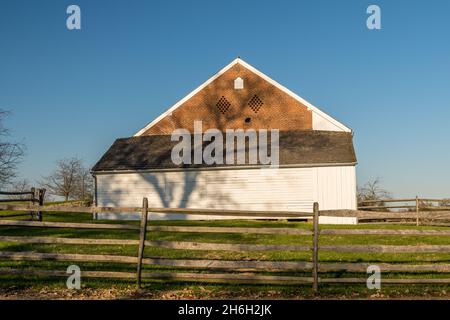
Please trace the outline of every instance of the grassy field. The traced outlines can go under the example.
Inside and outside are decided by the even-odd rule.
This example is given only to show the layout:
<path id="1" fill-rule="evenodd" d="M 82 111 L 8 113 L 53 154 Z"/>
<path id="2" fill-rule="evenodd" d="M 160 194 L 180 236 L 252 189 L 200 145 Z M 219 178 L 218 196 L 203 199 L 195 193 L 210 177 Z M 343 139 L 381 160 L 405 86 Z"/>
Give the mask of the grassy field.
<path id="1" fill-rule="evenodd" d="M 155 280 L 144 280 L 144 289 L 137 291 L 133 280 L 101 279 L 82 279 L 82 289 L 75 292 L 65 288 L 65 278 L 47 278 L 31 276 L 20 276 L 0 275 L 0 297 L 5 298 L 31 297 L 36 298 L 203 298 L 314 298 L 310 285 L 288 285 L 284 286 L 189 283 L 171 283 Z M 320 297 L 343 298 L 398 298 L 409 297 L 450 298 L 449 285 L 383 285 L 380 291 L 369 290 L 363 285 L 322 284 L 320 288 Z M 311 252 L 273 251 L 253 252 L 205 251 L 193 251 L 146 247 L 144 257 L 165 258 L 216 259 L 226 260 L 311 261 Z M 274 244 L 284 244 L 311 245 L 311 236 L 242 234 L 192 233 L 148 232 L 147 240 L 188 241 L 218 243 Z M 376 263 L 450 263 L 450 253 L 422 253 L 418 254 L 404 253 L 352 253 L 320 252 L 319 258 L 320 262 L 371 262 Z M 2 236 L 33 236 L 83 238 L 138 239 L 138 232 L 133 230 L 108 230 L 6 227 L 2 225 L 0 232 Z M 64 253 L 105 254 L 137 256 L 137 246 L 43 244 L 23 244 L 11 242 L 0 242 L 0 251 L 26 251 Z M 420 236 L 396 236 L 350 235 L 344 236 L 320 235 L 320 244 L 361 244 L 411 245 L 418 244 L 443 244 L 450 245 L 450 237 Z M 65 271 L 68 265 L 77 264 L 82 270 L 123 271 L 135 272 L 136 266 L 132 264 L 82 262 L 42 261 L 16 261 L 0 260 L 0 268 L 41 269 Z M 151 221 L 150 225 L 270 227 L 283 227 L 303 229 L 311 229 L 311 224 L 306 222 L 268 221 L 236 221 Z M 85 222 L 92 222 L 90 214 L 68 213 L 44 213 L 44 221 Z M 382 278 L 407 277 L 429 278 L 442 277 L 450 278 L 450 274 L 436 273 L 392 273 L 383 274 Z M 375 228 L 398 229 L 415 229 L 415 226 L 397 225 L 322 226 L 320 228 L 353 228 L 360 229 Z M 156 266 L 144 266 L 144 272 L 186 271 L 193 272 L 194 270 Z M 321 274 L 321 277 L 361 277 L 366 275 L 341 272 Z M 264 272 L 260 274 L 270 274 L 310 276 L 310 272 L 283 272 L 273 273 Z M 450 229 L 443 227 L 418 227 L 422 229 Z M 8 212 L 2 212 L 2 217 L 8 216 Z M 124 222 L 132 225 L 138 222 Z M 195 272 L 206 272 L 198 269 Z"/>

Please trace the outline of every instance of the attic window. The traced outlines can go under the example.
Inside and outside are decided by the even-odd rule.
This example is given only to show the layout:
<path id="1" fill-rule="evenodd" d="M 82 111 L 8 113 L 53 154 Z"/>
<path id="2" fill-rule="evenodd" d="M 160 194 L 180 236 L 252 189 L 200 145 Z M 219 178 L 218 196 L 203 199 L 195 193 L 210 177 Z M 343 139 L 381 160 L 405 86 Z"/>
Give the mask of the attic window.
<path id="1" fill-rule="evenodd" d="M 262 100 L 256 95 L 254 95 L 248 103 L 248 105 L 252 110 L 254 113 L 258 113 L 263 104 Z"/>
<path id="2" fill-rule="evenodd" d="M 219 111 L 223 114 L 224 114 L 228 111 L 231 106 L 230 102 L 223 96 L 219 99 L 219 100 L 216 105 Z"/>
<path id="3" fill-rule="evenodd" d="M 239 90 L 244 88 L 244 82 L 242 78 L 239 77 L 234 80 L 234 88 L 235 90 Z"/>

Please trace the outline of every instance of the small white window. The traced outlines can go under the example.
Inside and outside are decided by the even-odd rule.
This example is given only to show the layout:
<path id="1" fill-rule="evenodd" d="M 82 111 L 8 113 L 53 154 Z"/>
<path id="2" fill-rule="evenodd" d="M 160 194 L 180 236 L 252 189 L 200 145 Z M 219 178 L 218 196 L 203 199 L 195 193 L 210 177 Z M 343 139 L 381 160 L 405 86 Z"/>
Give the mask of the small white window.
<path id="1" fill-rule="evenodd" d="M 243 89 L 244 87 L 244 82 L 242 78 L 239 77 L 234 80 L 234 89 L 239 90 L 239 89 Z"/>

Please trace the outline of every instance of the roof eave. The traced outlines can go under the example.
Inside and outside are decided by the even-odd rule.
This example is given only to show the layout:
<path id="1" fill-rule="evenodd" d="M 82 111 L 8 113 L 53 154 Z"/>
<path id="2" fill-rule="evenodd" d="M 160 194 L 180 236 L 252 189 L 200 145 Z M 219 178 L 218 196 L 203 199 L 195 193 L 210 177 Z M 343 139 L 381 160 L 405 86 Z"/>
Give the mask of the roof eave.
<path id="1" fill-rule="evenodd" d="M 223 166 L 211 167 L 213 166 L 205 167 L 177 168 L 160 168 L 138 169 L 129 169 L 107 170 L 91 170 L 91 175 L 102 174 L 109 174 L 132 173 L 161 172 L 176 171 L 180 172 L 187 171 L 196 171 L 219 170 L 232 170 L 255 169 L 270 169 L 297 168 L 320 167 L 347 166 L 356 166 L 358 162 L 347 162 L 343 163 L 322 163 L 300 164 L 294 164 L 280 165 L 274 168 L 266 165 L 235 165 Z"/>

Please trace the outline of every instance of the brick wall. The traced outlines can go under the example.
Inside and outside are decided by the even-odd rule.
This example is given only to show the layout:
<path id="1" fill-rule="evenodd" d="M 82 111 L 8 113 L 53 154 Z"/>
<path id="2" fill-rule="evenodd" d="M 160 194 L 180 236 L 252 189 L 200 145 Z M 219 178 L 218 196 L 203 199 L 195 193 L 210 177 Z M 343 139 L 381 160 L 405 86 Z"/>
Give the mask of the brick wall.
<path id="1" fill-rule="evenodd" d="M 170 134 L 175 128 L 185 128 L 193 132 L 193 122 L 200 119 L 203 124 L 203 129 L 216 128 L 221 130 L 230 129 L 257 129 L 302 130 L 312 130 L 312 114 L 304 105 L 241 65 L 236 64 L 186 102 L 146 131 L 143 135 L 164 134 Z M 234 90 L 234 80 L 240 76 L 244 81 L 244 89 Z"/>

